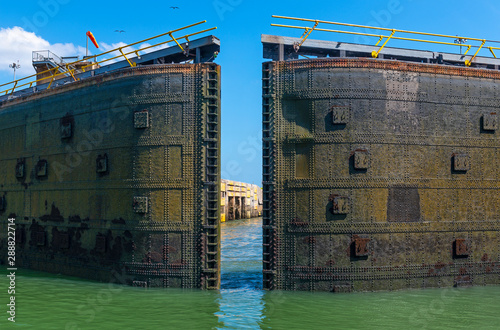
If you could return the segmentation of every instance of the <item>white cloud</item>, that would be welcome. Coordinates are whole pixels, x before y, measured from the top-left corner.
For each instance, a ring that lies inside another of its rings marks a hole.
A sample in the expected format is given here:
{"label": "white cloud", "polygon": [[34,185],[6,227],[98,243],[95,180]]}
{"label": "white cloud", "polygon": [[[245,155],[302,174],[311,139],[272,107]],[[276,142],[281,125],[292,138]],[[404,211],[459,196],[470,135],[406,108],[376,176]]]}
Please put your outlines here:
{"label": "white cloud", "polygon": [[[32,52],[35,51],[49,50],[60,57],[77,56],[81,59],[86,53],[85,47],[79,46],[72,43],[57,43],[53,44],[32,32],[25,31],[23,28],[17,26],[10,28],[0,28],[0,59],[0,73],[6,76],[13,77],[13,70],[8,65],[18,61],[21,66],[16,72],[16,78],[26,77],[34,74],[35,71],[32,65]],[[123,42],[108,44],[104,42],[100,42],[100,49],[95,53],[99,53],[126,46]],[[149,43],[143,43],[134,47],[127,47],[122,50],[126,53],[151,46]],[[148,53],[163,48],[168,47],[168,44],[152,47],[144,51],[140,51],[141,54]],[[98,59],[98,61],[120,55],[117,50]],[[104,65],[123,60],[119,58],[102,64]],[[93,54],[90,49],[89,55]],[[129,57],[136,56],[131,54]]]}
{"label": "white cloud", "polygon": [[[122,42],[115,43],[109,44],[102,42],[100,45],[101,48],[103,53],[117,48],[126,46],[126,44]],[[101,58],[98,59],[98,61],[111,58],[116,56],[120,56],[121,54],[119,51],[115,51],[105,55]],[[118,59],[111,60],[103,63],[100,65],[106,65],[123,60],[123,57],[122,59],[118,58]],[[136,50],[130,47],[127,47],[122,49],[124,53],[127,53]],[[130,57],[132,56],[127,56]]]}
{"label": "white cloud", "polygon": [[0,53],[0,72],[13,73],[12,69],[8,65],[18,61],[21,66],[16,72],[16,77],[18,78],[34,74],[35,71],[32,65],[32,51],[50,50],[52,52],[61,57],[78,55],[81,58],[85,53],[85,48],[71,43],[60,43],[52,44],[34,33],[25,31],[22,27],[15,27],[11,28],[0,28]]}
{"label": "white cloud", "polygon": [[[102,42],[100,46],[102,48],[103,52],[122,47],[126,46],[127,45],[123,42],[121,42],[109,44]],[[133,50],[132,48],[128,47],[123,49],[125,52]]]}
{"label": "white cloud", "polygon": [[148,48],[141,52],[142,53],[148,53],[152,52],[169,47],[171,43],[167,43],[157,46],[151,47],[152,45],[148,43],[143,43],[139,45],[140,50],[141,49]]}

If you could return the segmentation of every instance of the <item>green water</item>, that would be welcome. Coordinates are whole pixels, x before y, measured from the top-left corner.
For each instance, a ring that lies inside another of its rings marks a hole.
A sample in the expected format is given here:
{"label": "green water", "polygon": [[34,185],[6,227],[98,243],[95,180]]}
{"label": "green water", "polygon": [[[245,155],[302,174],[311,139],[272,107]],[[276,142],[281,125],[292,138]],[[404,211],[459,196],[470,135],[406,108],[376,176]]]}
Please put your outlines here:
{"label": "green water", "polygon": [[8,284],[5,274],[7,269],[1,268],[2,278],[0,282],[0,329],[179,329],[406,329],[500,329],[500,286],[456,289],[433,289],[395,292],[342,294],[297,292],[266,292],[261,289],[261,219],[251,219],[223,224],[222,288],[220,292],[209,292],[197,290],[145,289],[92,282],[63,276],[18,269],[16,281],[16,324],[7,321]]}

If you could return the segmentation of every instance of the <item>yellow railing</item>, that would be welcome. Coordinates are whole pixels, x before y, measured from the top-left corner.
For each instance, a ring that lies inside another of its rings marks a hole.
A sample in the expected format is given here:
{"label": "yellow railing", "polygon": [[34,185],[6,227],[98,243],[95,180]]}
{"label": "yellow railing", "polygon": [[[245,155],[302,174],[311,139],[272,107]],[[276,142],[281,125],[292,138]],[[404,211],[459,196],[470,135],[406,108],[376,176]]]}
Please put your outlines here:
{"label": "yellow railing", "polygon": [[[359,35],[379,38],[374,46],[376,47],[385,39],[384,43],[376,50],[372,50],[372,57],[377,58],[379,54],[386,45],[390,39],[420,42],[446,45],[466,47],[465,56],[471,48],[477,48],[475,54],[469,59],[465,60],[465,65],[469,67],[479,52],[483,47],[488,49],[496,59],[495,50],[500,50],[500,47],[495,47],[488,44],[498,44],[500,41],[488,40],[476,38],[464,37],[441,34],[429,33],[387,28],[335,22],[320,20],[289,17],[274,15],[271,17],[276,18],[314,23],[313,27],[276,24],[271,24],[271,26],[291,28],[304,30],[299,42],[294,45],[296,52],[302,45],[313,31],[318,31],[340,33],[355,35]],[[391,32],[390,35],[383,34],[348,31],[318,28],[319,24],[324,24],[360,28],[366,29]],[[413,38],[399,36],[400,34],[411,34],[444,38],[444,41]],[[476,45],[462,43],[469,41],[474,41],[481,44]],[[397,32],[398,36],[394,36]]]}
{"label": "yellow railing", "polygon": [[[31,87],[36,83],[40,81],[45,81],[50,78],[50,82],[47,88],[48,90],[50,88],[56,77],[63,75],[70,75],[76,81],[75,74],[77,70],[76,68],[69,68],[75,66],[75,64],[88,62],[89,58],[95,60],[89,64],[82,66],[78,69],[84,72],[87,68],[123,57],[129,64],[132,68],[137,65],[129,59],[126,55],[134,54],[139,57],[139,52],[155,47],[163,45],[173,41],[177,44],[184,53],[185,51],[179,41],[184,40],[188,43],[190,37],[213,30],[218,29],[215,27],[177,37],[173,37],[173,33],[183,30],[205,23],[207,21],[202,21],[189,25],[146,39],[101,53],[96,55],[90,56],[80,60],[69,63],[64,63],[66,71],[59,72],[60,67],[57,67],[6,83],[0,85],[0,88],[13,84],[14,86],[0,92],[0,95],[3,94],[13,93],[18,88],[27,86]],[[169,36],[170,39],[142,48],[124,53],[124,49],[165,36]],[[103,56],[114,52],[120,52],[120,55],[98,61],[96,59]],[[36,79],[37,76],[46,74],[50,73],[50,76],[45,76],[39,79]],[[30,80],[30,78],[35,78],[35,80]]]}

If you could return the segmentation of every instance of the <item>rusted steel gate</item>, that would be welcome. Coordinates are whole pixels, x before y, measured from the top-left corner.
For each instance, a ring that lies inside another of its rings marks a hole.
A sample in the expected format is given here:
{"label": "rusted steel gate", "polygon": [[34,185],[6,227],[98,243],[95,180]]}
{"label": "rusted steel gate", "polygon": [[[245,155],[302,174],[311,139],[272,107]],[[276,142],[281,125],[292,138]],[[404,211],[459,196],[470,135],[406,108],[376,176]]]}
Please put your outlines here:
{"label": "rusted steel gate", "polygon": [[141,286],[218,288],[220,281],[219,205],[220,163],[220,67],[213,63],[143,66],[102,75],[6,102],[0,105],[0,196],[0,215],[2,230],[0,258],[5,263],[7,254],[6,229],[8,216],[16,219],[17,266],[105,281],[115,281]]}
{"label": "rusted steel gate", "polygon": [[389,57],[391,49],[385,49],[378,59],[358,58],[371,56],[356,44],[351,50],[337,44],[309,40],[300,48],[306,55],[316,55],[324,58],[299,60],[293,48],[299,39],[263,36],[264,56],[275,60],[263,63],[263,179],[264,183],[263,250],[264,287],[268,289],[350,291],[369,291],[411,288],[500,284],[500,172],[497,165],[500,161],[498,115],[500,111],[500,75],[498,63],[487,68],[468,68],[436,64],[417,53]]}

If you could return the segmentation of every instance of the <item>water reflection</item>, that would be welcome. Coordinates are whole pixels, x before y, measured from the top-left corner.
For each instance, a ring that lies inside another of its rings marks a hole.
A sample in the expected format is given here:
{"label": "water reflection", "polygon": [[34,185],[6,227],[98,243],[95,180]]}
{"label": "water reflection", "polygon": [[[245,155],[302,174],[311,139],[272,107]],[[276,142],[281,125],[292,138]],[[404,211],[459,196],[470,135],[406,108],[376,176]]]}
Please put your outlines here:
{"label": "water reflection", "polygon": [[228,222],[222,224],[222,259],[221,286],[218,317],[223,326],[228,328],[249,329],[259,328],[264,307],[262,285],[262,218],[251,219]]}

